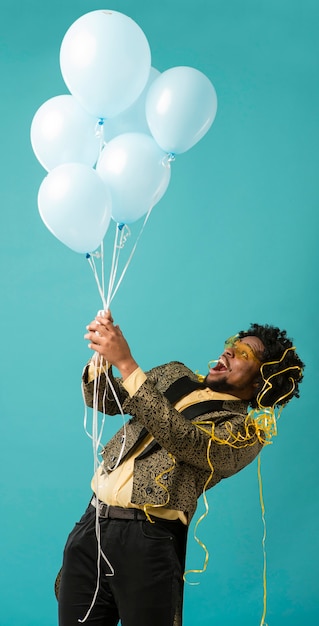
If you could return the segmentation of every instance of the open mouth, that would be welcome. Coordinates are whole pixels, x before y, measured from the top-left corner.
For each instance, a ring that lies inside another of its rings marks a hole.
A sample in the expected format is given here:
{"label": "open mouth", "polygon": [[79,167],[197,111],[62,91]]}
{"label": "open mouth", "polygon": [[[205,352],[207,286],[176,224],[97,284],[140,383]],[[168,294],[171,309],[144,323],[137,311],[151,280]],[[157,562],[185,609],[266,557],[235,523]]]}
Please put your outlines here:
{"label": "open mouth", "polygon": [[213,369],[214,371],[221,372],[227,371],[227,367],[221,362],[219,361],[215,367]]}
{"label": "open mouth", "polygon": [[210,368],[215,372],[221,372],[230,371],[230,369],[227,364],[224,358],[219,358],[214,368]]}

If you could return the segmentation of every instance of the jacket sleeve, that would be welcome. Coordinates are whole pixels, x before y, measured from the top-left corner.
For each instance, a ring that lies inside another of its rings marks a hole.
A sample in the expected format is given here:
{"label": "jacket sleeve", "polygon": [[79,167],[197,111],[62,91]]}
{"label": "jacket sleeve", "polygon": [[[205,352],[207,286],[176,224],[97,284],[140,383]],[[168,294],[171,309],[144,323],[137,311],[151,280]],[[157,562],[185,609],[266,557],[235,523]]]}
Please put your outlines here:
{"label": "jacket sleeve", "polygon": [[114,390],[118,401],[122,407],[128,397],[128,394],[121,383],[121,379],[113,376],[112,368],[109,368],[107,375],[102,371],[93,381],[88,382],[88,373],[89,365],[86,365],[83,372],[82,379],[82,387],[84,398],[86,405],[92,408],[93,406],[94,398],[96,395],[98,402],[98,410],[102,413],[110,415],[118,415],[121,411],[114,395],[113,388]]}
{"label": "jacket sleeve", "polygon": [[[215,427],[214,434],[215,442],[211,436],[214,413],[205,415],[197,422],[191,422],[178,412],[154,386],[151,380],[147,379],[132,398],[127,399],[124,404],[124,410],[137,418],[154,437],[159,444],[175,457],[177,461],[186,463],[207,470],[212,466],[221,478],[231,476],[253,461],[263,446],[258,440],[253,427],[249,428],[249,441],[243,441],[247,433],[245,425],[246,415],[232,413],[225,411],[225,422]],[[208,447],[210,462],[208,460]]]}
{"label": "jacket sleeve", "polygon": [[[109,368],[107,377],[103,371],[93,380],[89,382],[88,377],[90,361],[84,368],[82,376],[82,388],[85,402],[89,407],[93,408],[93,399],[97,394],[98,400],[98,410],[103,413],[110,415],[118,415],[121,411],[114,397],[113,388],[125,414],[130,410],[124,410],[123,404],[130,397],[122,383],[121,378],[113,376],[112,367]],[[167,365],[165,364],[153,368],[146,373],[148,380],[155,386],[159,381],[163,381],[167,375]],[[183,370],[190,371],[178,362],[174,362],[177,367],[182,368],[182,374],[186,374]],[[169,377],[166,387],[171,382]]]}

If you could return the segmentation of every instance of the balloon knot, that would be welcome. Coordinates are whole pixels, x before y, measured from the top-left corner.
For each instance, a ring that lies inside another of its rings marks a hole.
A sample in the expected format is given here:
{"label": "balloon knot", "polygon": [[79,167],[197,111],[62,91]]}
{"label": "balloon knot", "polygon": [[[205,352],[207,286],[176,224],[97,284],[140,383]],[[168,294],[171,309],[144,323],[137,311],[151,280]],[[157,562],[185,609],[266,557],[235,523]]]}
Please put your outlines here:
{"label": "balloon knot", "polygon": [[170,162],[175,161],[175,154],[170,152],[169,154],[168,152],[168,161]]}
{"label": "balloon knot", "polygon": [[89,259],[91,255],[88,253],[86,253],[86,259]]}
{"label": "balloon knot", "polygon": [[119,223],[118,226],[118,228],[120,231],[124,228],[125,224],[123,223]]}
{"label": "balloon knot", "polygon": [[104,125],[104,118],[100,118],[98,122],[99,125],[102,126]]}

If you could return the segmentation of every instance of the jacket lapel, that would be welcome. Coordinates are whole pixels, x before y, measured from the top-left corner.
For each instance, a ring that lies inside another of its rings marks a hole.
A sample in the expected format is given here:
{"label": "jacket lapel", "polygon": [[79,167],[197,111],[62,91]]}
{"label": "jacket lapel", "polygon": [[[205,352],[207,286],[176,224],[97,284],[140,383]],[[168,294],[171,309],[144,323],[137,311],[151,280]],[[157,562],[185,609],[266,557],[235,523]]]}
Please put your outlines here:
{"label": "jacket lapel", "polygon": [[[186,376],[185,376],[173,382],[170,386],[163,394],[170,402],[171,404],[175,404],[180,399],[186,395],[197,389],[204,389],[206,385],[193,380]],[[187,420],[192,420],[201,415],[208,412],[221,410],[223,406],[223,401],[217,400],[210,400],[190,405],[192,406],[187,407],[181,412]],[[137,459],[143,459],[151,453],[157,450],[161,447],[154,439],[138,456]],[[220,421],[224,421],[223,417]]]}
{"label": "jacket lapel", "polygon": [[163,394],[167,398],[171,404],[174,404],[183,397],[196,390],[201,388],[204,389],[206,385],[195,380],[190,379],[188,376],[185,376],[180,378],[173,382]]}
{"label": "jacket lapel", "polygon": [[138,437],[134,443],[127,451],[122,457],[120,463],[121,464],[125,461],[127,457],[133,454],[145,437],[149,435],[149,433],[145,427],[143,427],[140,432],[138,436]]}

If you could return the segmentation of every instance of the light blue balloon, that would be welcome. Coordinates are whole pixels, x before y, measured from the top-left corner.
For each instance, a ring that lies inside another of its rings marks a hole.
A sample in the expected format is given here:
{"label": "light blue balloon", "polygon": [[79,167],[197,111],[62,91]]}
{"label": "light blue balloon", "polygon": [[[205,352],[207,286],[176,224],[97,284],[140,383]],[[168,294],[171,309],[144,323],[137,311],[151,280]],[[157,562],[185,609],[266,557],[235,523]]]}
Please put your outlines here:
{"label": "light blue balloon", "polygon": [[73,250],[80,253],[88,253],[94,251],[100,246],[109,225],[111,216],[111,200],[109,192],[95,170],[83,164],[77,163],[67,163],[54,168],[43,180],[38,193],[38,206],[41,218],[52,234],[63,243]]}
{"label": "light blue balloon", "polygon": [[150,86],[157,77],[160,76],[160,72],[156,68],[151,67],[149,78],[143,91],[137,100],[127,109],[115,117],[105,120],[103,127],[104,138],[107,143],[117,135],[129,132],[135,132],[151,134],[146,118],[145,107],[147,94]]}
{"label": "light blue balloon", "polygon": [[72,95],[60,95],[52,98],[42,104],[35,114],[31,126],[31,142],[35,155],[44,168],[48,171],[63,163],[72,162],[79,162],[92,166],[96,163],[100,150],[100,142],[96,133],[97,120],[81,107]]}
{"label": "light blue balloon", "polygon": [[169,69],[162,73],[151,85],[146,98],[146,116],[149,127],[153,136],[160,147],[167,152],[177,154],[185,152],[198,142],[208,131],[214,120],[217,109],[217,97],[214,87],[209,79],[201,72],[194,68],[181,66]]}
{"label": "light blue balloon", "polygon": [[148,212],[163,196],[169,184],[171,171],[165,152],[161,150],[152,137],[141,133],[125,133],[114,138],[104,148],[99,158],[96,169],[101,178],[105,183],[111,194],[112,202],[112,217],[115,222],[128,224],[134,222]]}
{"label": "light blue balloon", "polygon": [[63,38],[60,51],[60,65],[63,78],[70,91],[83,107],[98,118],[106,118],[115,116],[128,107],[137,99],[143,90],[148,79],[151,65],[151,55],[149,45],[145,35],[137,23],[127,16],[116,11],[106,10],[97,10],[86,14],[75,21],[70,27]]}

